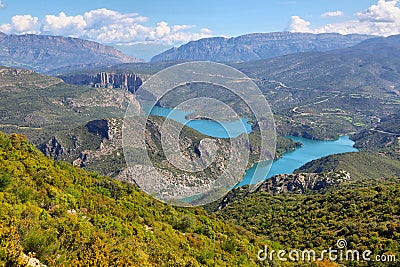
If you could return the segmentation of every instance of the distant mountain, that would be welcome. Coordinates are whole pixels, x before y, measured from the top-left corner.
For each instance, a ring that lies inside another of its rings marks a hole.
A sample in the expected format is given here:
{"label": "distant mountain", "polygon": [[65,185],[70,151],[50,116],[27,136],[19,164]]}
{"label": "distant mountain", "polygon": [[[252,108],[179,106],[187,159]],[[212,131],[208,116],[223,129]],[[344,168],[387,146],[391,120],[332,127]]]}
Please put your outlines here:
{"label": "distant mountain", "polygon": [[323,52],[304,53],[300,53],[278,57],[271,59],[235,64],[236,67],[248,74],[261,78],[275,80],[282,82],[287,86],[291,86],[301,88],[308,88],[321,91],[326,90],[351,90],[368,86],[374,86],[387,91],[390,91],[395,94],[400,93],[397,86],[400,82],[400,34],[395,36],[375,38],[364,41],[352,47]]}
{"label": "distant mountain", "polygon": [[329,138],[333,139],[340,135],[358,131],[362,128],[371,128],[380,119],[393,114],[399,113],[400,81],[400,35],[383,38],[375,38],[364,41],[352,47],[323,52],[316,52],[300,53],[256,61],[236,63],[230,64],[245,73],[255,81],[268,100],[276,114],[282,115],[281,119],[276,121],[278,132],[282,135],[299,135],[310,138],[322,139]]}
{"label": "distant mountain", "polygon": [[55,36],[35,35],[7,35],[0,32],[0,64],[5,66],[29,69],[44,73],[54,69],[70,66],[83,66],[87,65],[92,66],[134,62],[138,59],[126,55],[112,47],[103,45],[95,42],[75,38]]}
{"label": "distant mountain", "polygon": [[202,60],[223,62],[236,61],[248,61],[264,59],[301,52],[307,52],[326,51],[354,46],[362,41],[373,37],[368,35],[359,35],[355,34],[349,35],[343,35],[335,33],[321,34],[301,33],[277,32],[275,33],[259,33],[249,34],[231,38],[215,37],[202,39],[190,42],[177,48],[172,48],[152,58],[151,62],[182,60]]}

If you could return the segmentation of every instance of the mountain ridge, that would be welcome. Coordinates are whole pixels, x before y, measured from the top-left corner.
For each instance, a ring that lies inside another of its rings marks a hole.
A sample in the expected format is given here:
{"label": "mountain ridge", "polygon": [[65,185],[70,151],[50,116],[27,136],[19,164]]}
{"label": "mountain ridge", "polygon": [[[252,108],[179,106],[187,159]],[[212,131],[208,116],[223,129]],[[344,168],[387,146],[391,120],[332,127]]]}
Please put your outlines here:
{"label": "mountain ridge", "polygon": [[278,56],[300,52],[319,51],[324,51],[353,46],[358,43],[374,36],[353,34],[349,35],[344,35],[333,33],[320,34],[302,33],[278,32],[272,33],[253,33],[230,38],[220,37],[214,37],[201,39],[196,41],[192,41],[179,47],[172,48],[152,58],[151,62],[178,60],[203,60],[225,62],[234,61],[249,61],[270,58]]}
{"label": "mountain ridge", "polygon": [[0,64],[11,67],[25,68],[44,73],[54,69],[70,66],[91,64],[100,65],[134,62],[138,61],[136,58],[125,55],[120,51],[112,47],[95,42],[77,38],[47,35],[37,35],[31,34],[17,35],[0,33]]}

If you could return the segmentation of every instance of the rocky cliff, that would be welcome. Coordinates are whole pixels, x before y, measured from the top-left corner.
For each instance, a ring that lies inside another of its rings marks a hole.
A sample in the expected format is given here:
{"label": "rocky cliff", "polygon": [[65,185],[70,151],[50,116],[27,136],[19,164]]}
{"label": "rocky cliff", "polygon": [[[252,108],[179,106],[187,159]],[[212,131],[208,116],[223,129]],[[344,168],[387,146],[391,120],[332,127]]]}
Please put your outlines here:
{"label": "rocky cliff", "polygon": [[264,192],[268,194],[305,194],[315,192],[323,192],[332,187],[337,186],[345,182],[353,180],[351,176],[347,171],[340,170],[338,171],[331,171],[323,173],[306,173],[284,174],[274,176],[256,185],[254,190],[249,192],[249,186],[240,187],[236,188],[231,191],[221,200],[207,206],[206,209],[211,211],[215,211],[223,209],[235,201],[246,197],[250,195],[256,195],[261,192]]}
{"label": "rocky cliff", "polygon": [[336,171],[338,172],[316,173],[306,173],[288,174],[284,174],[276,175],[267,180],[259,185],[255,192],[266,192],[274,194],[293,193],[304,194],[310,191],[319,191],[346,181],[350,181],[351,177],[349,173],[345,171]]}
{"label": "rocky cliff", "polygon": [[126,73],[104,72],[100,72],[94,75],[86,74],[77,74],[65,75],[59,76],[63,81],[69,84],[83,85],[100,88],[120,88],[128,90],[131,92],[135,92],[142,84],[142,79],[134,73]]}
{"label": "rocky cliff", "polygon": [[1,65],[31,69],[43,73],[51,70],[69,66],[82,65],[102,65],[124,63],[134,62],[138,60],[128,56],[112,47],[95,42],[74,38],[55,36],[33,35],[34,34],[22,35],[7,35],[0,32],[0,63]]}
{"label": "rocky cliff", "polygon": [[[70,130],[58,133],[46,142],[39,146],[40,150],[46,155],[56,159],[65,160],[70,162],[79,167],[118,179],[136,183],[130,172],[140,173],[143,178],[154,179],[153,174],[148,172],[145,166],[137,166],[137,169],[132,170],[128,169],[125,162],[124,151],[122,147],[122,131],[123,119],[115,119],[111,118],[92,121],[83,126]],[[177,190],[172,193],[178,196],[188,192],[182,191],[188,186],[187,190],[194,190],[193,185],[212,185],[213,181],[223,173],[229,166],[228,162],[231,149],[229,141],[224,139],[212,138],[215,142],[217,148],[214,161],[205,170],[196,172],[183,171],[178,169],[167,160],[161,144],[161,129],[165,118],[154,116],[150,116],[147,124],[148,130],[145,137],[149,157],[156,169],[166,177],[168,177],[171,184],[182,187],[181,191]],[[205,136],[187,127],[183,127],[181,135],[178,141],[182,150],[182,154],[185,159],[196,161],[203,155],[213,155],[213,146],[204,142]],[[164,188],[153,188],[154,193]],[[181,126],[178,123],[172,122],[178,126]],[[136,152],[132,149],[132,153]]]}
{"label": "rocky cliff", "polygon": [[172,48],[152,58],[151,62],[182,60],[204,60],[224,62],[233,61],[249,61],[270,58],[283,55],[301,52],[308,52],[325,51],[354,46],[362,41],[373,37],[366,35],[343,35],[334,33],[326,34],[296,33],[284,32],[278,32],[274,33],[257,33],[244,35],[237,37],[227,38],[219,37],[207,38],[196,41],[192,41],[177,48]]}

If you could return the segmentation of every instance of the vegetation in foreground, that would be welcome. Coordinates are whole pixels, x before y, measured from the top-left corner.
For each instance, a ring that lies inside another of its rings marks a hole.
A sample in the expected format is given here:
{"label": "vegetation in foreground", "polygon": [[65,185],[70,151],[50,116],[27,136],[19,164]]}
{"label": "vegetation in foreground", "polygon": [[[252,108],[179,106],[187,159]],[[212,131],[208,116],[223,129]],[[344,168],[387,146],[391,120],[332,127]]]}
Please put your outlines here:
{"label": "vegetation in foreground", "polygon": [[209,215],[200,208],[176,208],[159,202],[143,193],[137,187],[90,173],[62,162],[54,161],[46,157],[23,137],[19,135],[6,136],[0,132],[0,237],[0,266],[26,266],[21,263],[23,253],[33,255],[44,264],[51,266],[253,266],[257,264],[257,251],[261,247],[255,235]]}
{"label": "vegetation in foreground", "polygon": [[[347,242],[347,249],[364,251],[368,249],[372,251],[374,255],[395,255],[398,259],[400,250],[400,168],[399,161],[379,153],[365,153],[361,152],[330,156],[310,163],[297,172],[323,172],[345,170],[351,174],[351,180],[336,186],[314,191],[310,190],[302,194],[286,192],[279,194],[274,194],[257,189],[254,193],[247,193],[245,188],[234,189],[220,204],[215,203],[209,206],[208,210],[220,218],[242,226],[259,236],[263,236],[267,239],[282,245],[281,249],[296,249],[300,250],[309,249],[320,251],[336,246],[336,241],[344,238]],[[345,266],[397,266],[396,263],[386,264],[359,262],[345,262]],[[304,176],[308,173],[300,173]]]}

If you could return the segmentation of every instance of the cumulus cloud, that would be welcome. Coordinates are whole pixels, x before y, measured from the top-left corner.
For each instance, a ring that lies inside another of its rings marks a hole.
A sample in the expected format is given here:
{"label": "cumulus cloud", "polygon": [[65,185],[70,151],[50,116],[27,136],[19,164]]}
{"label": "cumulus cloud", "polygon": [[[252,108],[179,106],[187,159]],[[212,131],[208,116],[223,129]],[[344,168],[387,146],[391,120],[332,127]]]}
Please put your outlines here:
{"label": "cumulus cloud", "polygon": [[324,12],[326,13],[321,14],[322,19],[323,18],[338,17],[344,16],[344,12],[337,10],[339,11]]}
{"label": "cumulus cloud", "polygon": [[58,16],[52,15],[46,15],[42,23],[41,32],[44,34],[65,35],[77,37],[85,28],[87,24],[83,17],[79,15],[77,16],[67,16],[64,12],[60,12]]}
{"label": "cumulus cloud", "polygon": [[[317,33],[322,33],[335,32],[343,34],[350,34],[354,33],[386,36],[400,34],[400,13],[399,0],[380,0],[374,5],[370,6],[367,10],[354,14],[354,20],[337,23],[327,24],[321,27],[312,29],[309,22],[295,15],[296,19],[291,18],[288,29],[294,32],[299,31],[303,32],[307,30],[308,27],[308,32]],[[301,25],[306,25],[307,27],[301,27]]]}
{"label": "cumulus cloud", "polygon": [[292,32],[311,32],[311,29],[309,28],[310,24],[310,22],[303,19],[298,16],[292,16],[289,22],[288,28],[287,29]]}
{"label": "cumulus cloud", "polygon": [[0,31],[6,33],[27,34],[33,34],[38,33],[39,23],[38,24],[38,19],[37,17],[33,17],[30,15],[17,15],[13,17],[12,18],[11,24],[6,24],[0,25]]}
{"label": "cumulus cloud", "polygon": [[125,14],[115,11],[103,8],[89,11],[81,15],[69,16],[63,12],[56,15],[47,15],[41,20],[30,15],[18,15],[13,17],[11,23],[0,25],[0,31],[9,34],[13,33],[18,34],[30,33],[69,36],[83,38],[105,43],[115,43],[152,41],[172,45],[212,36],[212,31],[205,28],[196,30],[194,25],[170,25],[164,21],[159,22],[152,26],[148,26],[149,18],[142,16],[136,13]]}

